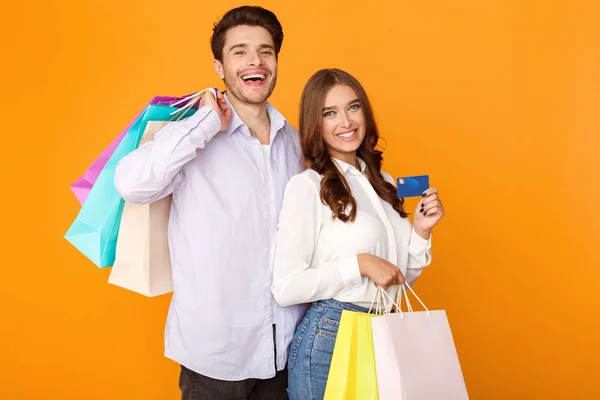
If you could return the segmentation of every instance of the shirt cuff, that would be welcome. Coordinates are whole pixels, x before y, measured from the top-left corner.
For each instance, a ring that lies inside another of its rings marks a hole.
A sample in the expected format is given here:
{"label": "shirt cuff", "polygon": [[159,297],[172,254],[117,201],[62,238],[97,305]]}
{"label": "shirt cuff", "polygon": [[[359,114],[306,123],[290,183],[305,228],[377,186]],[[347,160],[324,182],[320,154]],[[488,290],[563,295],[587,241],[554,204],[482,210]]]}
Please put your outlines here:
{"label": "shirt cuff", "polygon": [[409,247],[409,253],[415,255],[420,255],[422,254],[431,248],[431,242],[432,234],[427,240],[423,238],[417,233],[413,227],[410,240]]}
{"label": "shirt cuff", "polygon": [[362,285],[362,278],[360,273],[360,269],[358,263],[357,255],[351,255],[347,257],[340,260],[339,265],[339,270],[342,280],[344,287],[353,288],[357,287]]}
{"label": "shirt cuff", "polygon": [[189,132],[190,138],[190,142],[198,148],[204,148],[207,143],[221,130],[221,121],[217,113],[212,107],[204,106],[198,110],[195,114],[188,118],[181,126],[182,129]]}

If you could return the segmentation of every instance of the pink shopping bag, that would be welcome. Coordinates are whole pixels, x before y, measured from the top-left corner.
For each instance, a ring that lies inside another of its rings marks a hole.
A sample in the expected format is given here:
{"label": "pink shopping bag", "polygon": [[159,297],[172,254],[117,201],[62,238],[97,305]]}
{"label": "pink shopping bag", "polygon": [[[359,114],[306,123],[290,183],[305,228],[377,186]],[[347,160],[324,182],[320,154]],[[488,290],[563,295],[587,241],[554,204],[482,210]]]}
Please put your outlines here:
{"label": "pink shopping bag", "polygon": [[[88,168],[82,176],[73,183],[70,187],[80,204],[84,203],[90,191],[107,162],[113,153],[133,124],[139,118],[146,108],[146,104],[135,118],[119,134],[100,155]],[[164,96],[154,96],[147,105],[160,105],[172,106],[176,103],[178,103],[192,95],[182,97]],[[197,104],[193,106],[197,109]]]}
{"label": "pink shopping bag", "polygon": [[[468,400],[468,395],[452,334],[445,310],[429,311],[408,285],[401,286],[396,302],[399,311],[371,319],[380,400]],[[426,311],[413,311],[406,293],[406,287],[415,295]],[[401,312],[399,305],[402,293],[404,292],[409,312]]]}

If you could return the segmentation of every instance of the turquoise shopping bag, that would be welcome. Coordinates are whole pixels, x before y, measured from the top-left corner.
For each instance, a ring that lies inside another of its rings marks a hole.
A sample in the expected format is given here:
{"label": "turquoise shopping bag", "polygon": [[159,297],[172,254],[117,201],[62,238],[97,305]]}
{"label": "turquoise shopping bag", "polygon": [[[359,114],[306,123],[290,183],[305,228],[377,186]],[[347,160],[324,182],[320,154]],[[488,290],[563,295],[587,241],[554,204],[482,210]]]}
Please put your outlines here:
{"label": "turquoise shopping bag", "polygon": [[116,166],[120,159],[134,150],[138,147],[148,121],[168,121],[172,119],[171,112],[181,110],[177,118],[184,118],[193,115],[197,110],[192,108],[184,110],[174,107],[159,105],[148,105],[126,134],[102,170],[83,205],[79,213],[64,237],[94,263],[101,268],[112,266],[115,258],[116,244],[124,202],[117,192],[114,186],[114,176]]}

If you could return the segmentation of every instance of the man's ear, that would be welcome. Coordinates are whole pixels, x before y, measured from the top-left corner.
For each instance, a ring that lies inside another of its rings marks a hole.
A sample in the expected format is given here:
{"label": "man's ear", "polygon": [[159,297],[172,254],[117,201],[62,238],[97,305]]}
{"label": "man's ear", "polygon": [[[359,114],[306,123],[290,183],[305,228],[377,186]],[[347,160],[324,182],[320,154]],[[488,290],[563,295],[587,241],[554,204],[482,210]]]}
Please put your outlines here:
{"label": "man's ear", "polygon": [[215,72],[219,77],[220,79],[224,79],[224,71],[222,63],[218,60],[215,59],[214,62],[214,68]]}

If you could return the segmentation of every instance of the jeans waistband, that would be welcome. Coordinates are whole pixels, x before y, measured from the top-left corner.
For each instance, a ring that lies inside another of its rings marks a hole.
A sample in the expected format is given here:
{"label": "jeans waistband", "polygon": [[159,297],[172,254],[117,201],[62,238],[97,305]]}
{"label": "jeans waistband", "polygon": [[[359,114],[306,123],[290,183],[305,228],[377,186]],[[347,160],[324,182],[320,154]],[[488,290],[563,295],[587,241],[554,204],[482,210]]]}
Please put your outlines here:
{"label": "jeans waistband", "polygon": [[346,310],[367,313],[369,309],[350,303],[341,302],[333,299],[329,299],[327,300],[320,300],[312,303],[311,307],[320,307],[333,308],[341,310]]}

